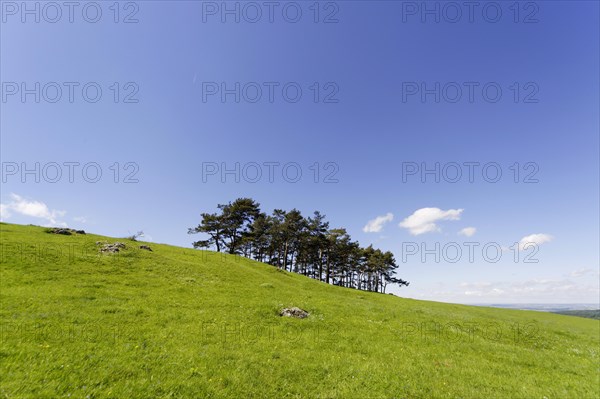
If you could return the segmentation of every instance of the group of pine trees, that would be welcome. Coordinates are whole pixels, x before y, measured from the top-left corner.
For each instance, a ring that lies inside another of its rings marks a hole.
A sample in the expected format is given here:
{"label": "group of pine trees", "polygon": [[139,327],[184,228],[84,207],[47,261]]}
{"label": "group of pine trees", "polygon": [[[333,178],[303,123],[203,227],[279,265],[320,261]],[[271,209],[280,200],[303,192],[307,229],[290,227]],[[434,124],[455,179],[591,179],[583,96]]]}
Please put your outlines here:
{"label": "group of pine trees", "polygon": [[304,218],[299,210],[284,211],[276,208],[270,216],[260,211],[260,204],[249,198],[240,198],[232,202],[218,205],[219,213],[201,213],[202,220],[198,226],[188,230],[188,234],[205,233],[209,239],[193,242],[194,248],[208,248],[213,247],[217,250],[240,255],[270,264],[284,270],[299,273],[330,284],[376,292],[385,292],[387,284],[409,285],[407,281],[393,277],[398,266],[391,252],[384,252],[371,246],[363,248],[351,238],[344,228],[330,229],[324,215],[317,211],[310,217]]}

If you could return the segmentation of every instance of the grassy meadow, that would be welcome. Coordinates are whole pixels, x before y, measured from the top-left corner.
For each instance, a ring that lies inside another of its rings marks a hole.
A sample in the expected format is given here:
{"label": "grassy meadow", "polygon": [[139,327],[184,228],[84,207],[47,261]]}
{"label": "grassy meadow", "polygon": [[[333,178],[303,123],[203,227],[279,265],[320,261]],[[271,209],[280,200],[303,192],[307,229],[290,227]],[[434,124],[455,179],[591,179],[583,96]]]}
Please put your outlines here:
{"label": "grassy meadow", "polygon": [[[598,398],[600,394],[600,321],[539,312],[499,309],[420,301],[332,286],[238,256],[86,234],[64,235],[48,234],[45,228],[1,223],[0,228],[0,398],[434,398]],[[95,241],[124,242],[127,247],[116,254],[100,254]],[[282,308],[297,306],[311,313],[305,320],[278,316]],[[151,246],[152,252],[138,248],[143,244]]]}

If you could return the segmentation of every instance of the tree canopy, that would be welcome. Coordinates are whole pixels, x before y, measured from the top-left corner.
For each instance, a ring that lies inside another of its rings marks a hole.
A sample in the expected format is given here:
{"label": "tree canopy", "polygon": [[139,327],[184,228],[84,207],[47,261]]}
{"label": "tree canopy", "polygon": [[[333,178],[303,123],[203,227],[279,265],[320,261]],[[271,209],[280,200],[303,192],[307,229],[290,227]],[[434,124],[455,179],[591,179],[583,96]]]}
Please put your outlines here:
{"label": "tree canopy", "polygon": [[318,210],[311,216],[305,217],[296,208],[289,211],[275,209],[270,216],[260,210],[260,204],[249,198],[239,198],[234,201],[216,206],[220,212],[214,213],[201,213],[201,223],[196,227],[188,230],[188,234],[205,233],[209,238],[193,242],[194,248],[214,248],[218,251],[226,250],[229,254],[236,254],[270,264],[281,269],[301,274],[330,284],[376,292],[385,292],[387,284],[397,284],[401,286],[408,286],[410,282],[394,277],[398,266],[393,254],[388,251],[384,252],[371,246],[364,248],[353,241],[345,228],[331,228],[323,215]]}

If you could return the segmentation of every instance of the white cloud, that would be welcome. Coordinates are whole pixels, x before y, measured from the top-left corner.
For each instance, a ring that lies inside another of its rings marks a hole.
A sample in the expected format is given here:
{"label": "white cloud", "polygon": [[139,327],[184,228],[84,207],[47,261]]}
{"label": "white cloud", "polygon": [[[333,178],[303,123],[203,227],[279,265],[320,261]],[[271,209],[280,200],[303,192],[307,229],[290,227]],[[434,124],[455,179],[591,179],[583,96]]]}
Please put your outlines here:
{"label": "white cloud", "polygon": [[87,219],[84,217],[74,217],[73,220],[77,222],[85,224],[86,222],[87,224]]}
{"label": "white cloud", "polygon": [[463,236],[469,237],[473,236],[476,232],[476,228],[474,227],[467,227],[462,229],[461,229],[458,234],[461,235],[465,235]]}
{"label": "white cloud", "polygon": [[564,298],[582,296],[588,296],[592,297],[600,293],[598,283],[592,284],[578,284],[568,279],[530,279],[532,280],[509,282],[486,282],[464,283],[460,284],[464,296],[475,297],[496,298],[501,297],[510,301],[519,300],[526,302],[529,300],[533,301],[542,299],[546,300],[550,300],[554,298]]}
{"label": "white cloud", "polygon": [[465,290],[464,295],[469,296],[476,296],[480,297],[482,296],[495,297],[502,296],[505,292],[505,290],[498,288],[491,288],[491,289],[485,292],[481,291],[466,291]]}
{"label": "white cloud", "polygon": [[478,289],[487,289],[493,287],[493,283],[489,282],[462,282],[459,286],[463,288]]}
{"label": "white cloud", "polygon": [[66,211],[50,210],[46,204],[42,202],[33,200],[28,200],[16,194],[12,193],[10,194],[11,202],[0,204],[0,208],[1,216],[3,220],[11,217],[13,213],[46,220],[48,226],[57,226],[66,227],[66,223],[57,220],[66,214]]}
{"label": "white cloud", "polygon": [[600,281],[596,279],[588,279],[572,280],[568,278],[551,278],[547,277],[513,281],[487,281],[465,282],[457,284],[440,284],[427,287],[420,292],[413,292],[412,296],[422,299],[462,303],[550,303],[554,304],[561,303],[598,303],[598,297],[600,293]]}
{"label": "white cloud", "polygon": [[369,221],[363,228],[363,231],[367,233],[380,232],[382,229],[384,224],[392,221],[394,217],[392,213],[388,213],[384,216],[379,216],[374,219]]}
{"label": "white cloud", "polygon": [[569,274],[570,277],[582,277],[593,272],[594,270],[590,268],[583,268],[574,271]]}
{"label": "white cloud", "polygon": [[519,242],[519,249],[523,250],[526,248],[530,248],[534,246],[530,244],[533,244],[537,246],[550,241],[554,238],[548,234],[539,233],[537,234],[533,234],[523,237]]}
{"label": "white cloud", "polygon": [[418,235],[429,232],[438,231],[441,229],[435,223],[442,220],[460,220],[460,216],[464,209],[456,209],[442,210],[438,208],[420,208],[411,215],[403,220],[398,226],[408,229],[411,235]]}

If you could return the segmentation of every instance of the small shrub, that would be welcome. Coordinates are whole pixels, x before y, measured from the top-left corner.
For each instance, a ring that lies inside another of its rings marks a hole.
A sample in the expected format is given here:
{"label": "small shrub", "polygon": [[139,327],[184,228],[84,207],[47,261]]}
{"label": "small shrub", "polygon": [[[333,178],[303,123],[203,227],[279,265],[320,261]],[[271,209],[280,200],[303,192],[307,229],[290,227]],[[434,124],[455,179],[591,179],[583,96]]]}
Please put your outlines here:
{"label": "small shrub", "polygon": [[138,231],[138,232],[130,236],[124,237],[127,239],[133,241],[137,241],[137,239],[144,236],[144,232],[142,231]]}

